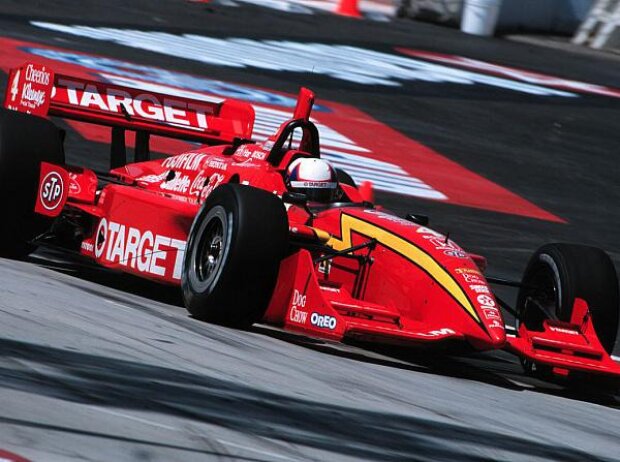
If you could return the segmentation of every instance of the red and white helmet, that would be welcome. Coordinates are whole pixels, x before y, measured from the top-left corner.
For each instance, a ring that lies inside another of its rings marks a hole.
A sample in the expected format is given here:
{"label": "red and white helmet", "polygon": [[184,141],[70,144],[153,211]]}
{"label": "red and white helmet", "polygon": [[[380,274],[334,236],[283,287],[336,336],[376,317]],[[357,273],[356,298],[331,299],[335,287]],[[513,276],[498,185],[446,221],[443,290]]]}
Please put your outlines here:
{"label": "red and white helmet", "polygon": [[286,177],[286,184],[290,191],[302,193],[306,194],[309,201],[318,202],[332,202],[337,198],[338,184],[337,173],[330,163],[325,160],[316,158],[300,158],[292,161],[287,170]]}

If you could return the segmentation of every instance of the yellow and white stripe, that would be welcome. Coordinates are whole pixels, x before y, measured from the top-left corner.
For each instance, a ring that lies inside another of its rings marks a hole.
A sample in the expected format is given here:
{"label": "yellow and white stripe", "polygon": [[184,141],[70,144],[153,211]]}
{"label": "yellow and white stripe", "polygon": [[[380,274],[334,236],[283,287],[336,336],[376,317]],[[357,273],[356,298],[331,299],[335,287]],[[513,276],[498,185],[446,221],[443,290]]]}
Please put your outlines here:
{"label": "yellow and white stripe", "polygon": [[422,269],[459,303],[476,322],[482,324],[479,316],[464,291],[447,270],[442,267],[432,256],[411,242],[383,228],[348,214],[341,213],[341,238],[333,237],[326,243],[336,250],[342,250],[352,246],[352,233],[355,232],[370,238],[376,239],[379,244],[401,255]]}

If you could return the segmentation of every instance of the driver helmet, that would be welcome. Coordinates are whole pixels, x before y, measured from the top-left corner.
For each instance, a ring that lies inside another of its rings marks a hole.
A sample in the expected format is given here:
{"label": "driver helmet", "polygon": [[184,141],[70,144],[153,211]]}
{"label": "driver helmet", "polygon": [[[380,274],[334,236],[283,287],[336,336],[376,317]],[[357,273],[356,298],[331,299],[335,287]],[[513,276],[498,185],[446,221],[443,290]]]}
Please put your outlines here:
{"label": "driver helmet", "polygon": [[300,158],[293,161],[289,166],[286,173],[286,185],[291,192],[296,192],[305,194],[309,201],[326,203],[334,201],[337,197],[338,185],[337,173],[333,166],[326,160],[315,158]]}

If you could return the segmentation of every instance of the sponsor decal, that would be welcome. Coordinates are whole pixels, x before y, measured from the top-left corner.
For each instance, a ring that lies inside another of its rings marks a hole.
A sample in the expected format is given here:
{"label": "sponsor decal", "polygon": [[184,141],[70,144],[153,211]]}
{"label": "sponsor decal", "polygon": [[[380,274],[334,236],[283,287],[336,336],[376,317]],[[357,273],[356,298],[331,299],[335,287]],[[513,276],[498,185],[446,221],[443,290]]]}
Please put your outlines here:
{"label": "sponsor decal", "polygon": [[305,308],[306,304],[307,297],[305,294],[301,294],[296,288],[294,291],[292,304],[295,306],[299,306],[300,307]]}
{"label": "sponsor decal", "polygon": [[434,330],[424,333],[421,332],[416,334],[418,335],[426,337],[437,337],[442,336],[453,335],[457,333],[453,330],[448,328],[442,328],[440,329]]}
{"label": "sponsor decal", "polygon": [[327,315],[322,315],[318,313],[312,312],[310,320],[312,325],[316,327],[332,330],[336,329],[337,325],[337,320],[335,317]]}
{"label": "sponsor decal", "polygon": [[504,329],[504,324],[497,320],[494,320],[488,324],[488,327],[491,328],[495,328]]}
{"label": "sponsor decal", "polygon": [[29,107],[33,108],[37,108],[43,106],[46,100],[46,93],[40,90],[36,90],[32,88],[32,84],[28,83],[22,88],[21,100],[26,103]]}
{"label": "sponsor decal", "polygon": [[495,307],[496,305],[495,300],[489,295],[478,295],[477,300],[479,304],[484,306]]}
{"label": "sponsor decal", "polygon": [[64,184],[62,176],[58,173],[53,171],[47,174],[42,181],[39,193],[40,195],[41,204],[46,210],[51,211],[56,210],[62,203],[64,188]]}
{"label": "sponsor decal", "polygon": [[291,308],[289,316],[289,320],[292,322],[300,324],[305,324],[307,319],[308,313],[308,312],[301,310],[298,309],[294,304]]}
{"label": "sponsor decal", "polygon": [[103,254],[105,249],[105,245],[106,245],[108,241],[107,236],[108,238],[108,224],[107,219],[103,218],[99,223],[95,236],[95,245],[94,243],[95,250],[95,256],[100,259]]}
{"label": "sponsor decal", "polygon": [[296,323],[301,324],[305,324],[308,316],[308,312],[298,308],[305,308],[306,304],[306,295],[301,293],[295,288],[293,295],[289,316],[289,320]]}
{"label": "sponsor decal", "polygon": [[552,331],[566,334],[573,335],[581,335],[577,331],[569,329],[553,326],[549,326],[549,329]]}
{"label": "sponsor decal", "polygon": [[263,146],[263,148],[249,145],[242,145],[235,153],[236,156],[245,158],[250,159],[258,160],[262,160],[266,159],[270,151],[271,147],[269,148]]}
{"label": "sponsor decal", "polygon": [[[42,90],[34,88],[33,84],[41,85],[45,87],[50,86],[51,74],[45,70],[45,67],[38,69],[32,64],[28,64],[25,71],[25,83],[23,87],[21,96],[22,104],[26,103],[32,109],[40,107],[44,105],[46,101],[46,92]],[[14,78],[14,84],[16,83]]]}
{"label": "sponsor decal", "polygon": [[484,315],[486,319],[491,319],[489,320],[497,319],[497,320],[501,319],[501,316],[499,310],[495,308],[486,307],[482,307],[482,310]]}
{"label": "sponsor decal", "polygon": [[214,157],[210,157],[206,163],[206,167],[215,169],[223,171],[226,171],[228,167],[228,163],[225,159]]}
{"label": "sponsor decal", "polygon": [[50,73],[46,71],[44,66],[42,69],[36,69],[33,64],[28,64],[26,70],[25,78],[27,82],[31,83],[35,83],[46,86],[50,84]]}
{"label": "sponsor decal", "polygon": [[223,174],[215,173],[211,175],[208,181],[208,184],[204,187],[200,193],[200,201],[203,202],[213,191],[217,187],[224,181],[225,177]]}
{"label": "sponsor decal", "polygon": [[163,181],[167,178],[170,173],[170,171],[166,171],[158,175],[150,174],[152,175],[147,175],[137,178],[137,181],[148,183],[158,183]]}
{"label": "sponsor decal", "polygon": [[66,78],[59,79],[56,88],[56,98],[61,101],[66,101],[70,104],[117,114],[126,112],[129,116],[152,120],[169,124],[199,129],[208,129],[207,116],[213,112],[212,108],[206,105],[191,103],[172,97],[164,97],[160,99],[157,95],[146,92],[136,92],[132,94],[122,89],[102,87],[97,84],[86,84]]}
{"label": "sponsor decal", "polygon": [[435,247],[435,250],[443,251],[443,253],[449,257],[463,258],[467,258],[468,254],[462,250],[454,241],[452,241],[442,234],[425,226],[420,226],[416,232],[423,235],[421,236],[428,241],[431,245]]}
{"label": "sponsor decal", "polygon": [[445,250],[444,253],[447,256],[464,259],[462,258],[467,258],[468,255],[463,251],[461,250]]}
{"label": "sponsor decal", "polygon": [[[96,258],[133,269],[139,272],[152,275],[171,278],[179,280],[181,276],[182,266],[186,245],[186,241],[174,239],[166,236],[156,234],[149,230],[145,231],[102,218],[97,229],[94,246]],[[172,262],[172,275],[169,270],[170,262]]]}
{"label": "sponsor decal", "polygon": [[490,290],[488,286],[484,284],[473,284],[469,285],[470,290],[478,294],[490,294]]}
{"label": "sponsor decal", "polygon": [[423,238],[427,240],[436,250],[441,251],[447,256],[458,258],[467,258],[468,256],[457,244],[450,240],[445,236],[427,227],[418,227],[417,233],[422,234]]}
{"label": "sponsor decal", "polygon": [[182,193],[186,193],[190,187],[191,182],[188,175],[178,175],[169,181],[163,182],[160,186],[161,189],[171,192]]}
{"label": "sponsor decal", "polygon": [[166,158],[162,163],[163,167],[175,170],[179,169],[182,170],[193,171],[197,171],[201,169],[203,161],[207,158],[207,155],[202,153],[191,153],[191,152]]}
{"label": "sponsor decal", "polygon": [[504,327],[498,320],[502,320],[501,315],[495,301],[491,295],[482,294],[477,296],[477,302],[479,303],[485,318],[493,321],[489,325],[489,327]]}
{"label": "sponsor decal", "polygon": [[[331,269],[331,260],[324,260],[319,263],[318,268],[318,272],[326,277],[329,276]],[[322,288],[325,289],[325,288],[326,287]]]}
{"label": "sponsor decal", "polygon": [[466,274],[461,274],[461,275],[463,279],[466,283],[481,284],[485,284],[485,282],[482,277],[481,275],[472,273],[464,273]]}
{"label": "sponsor decal", "polygon": [[458,268],[454,270],[458,274],[470,274],[474,275],[481,276],[481,274],[479,270],[472,268]]}
{"label": "sponsor decal", "polygon": [[[350,106],[328,102],[314,108],[312,119],[321,134],[322,156],[335,166],[344,169],[358,182],[371,181],[376,190],[490,210],[561,222],[561,219],[539,208],[507,190],[462,167],[438,153],[373,119],[366,114]],[[263,149],[248,152],[248,157],[265,158],[269,149],[268,139],[290,115],[296,101],[295,95],[289,95],[213,80],[160,68],[65,50],[51,49],[46,46],[0,37],[0,66],[3,70],[18,67],[25,61],[37,59],[56,72],[84,79],[94,79],[121,86],[133,88],[132,94],[153,92],[197,99],[209,104],[218,103],[229,97],[253,102],[256,115],[253,138],[263,143]],[[192,144],[155,139],[151,143],[152,151],[173,154],[193,148]],[[106,128],[69,121],[69,124],[87,139],[96,141],[108,136]],[[160,111],[159,105],[144,100],[140,107],[145,111]],[[119,111],[123,95],[112,96],[111,102]],[[100,102],[96,95],[85,96],[95,108]],[[105,106],[110,107],[107,94],[99,94]],[[78,101],[82,100],[82,90],[75,90]],[[380,140],[391,139],[389,147]],[[102,30],[92,27],[93,33]],[[193,55],[209,56],[200,52]],[[360,68],[358,59],[354,67]],[[238,153],[246,152],[243,146]],[[71,29],[75,26],[62,26]]]}
{"label": "sponsor decal", "polygon": [[21,74],[21,70],[18,69],[14,75],[10,88],[11,102],[15,102],[16,98],[19,93],[19,83]]}
{"label": "sponsor decal", "polygon": [[84,241],[81,244],[81,249],[85,251],[85,252],[92,253],[94,252],[94,245],[92,242]]}
{"label": "sponsor decal", "polygon": [[205,176],[203,172],[199,172],[194,179],[190,187],[189,192],[189,196],[200,196],[203,189],[207,184],[208,180],[207,176]]}
{"label": "sponsor decal", "polygon": [[336,182],[318,181],[291,181],[291,186],[296,187],[303,187],[324,188],[336,188],[337,184]]}
{"label": "sponsor decal", "polygon": [[73,195],[78,195],[80,194],[82,190],[80,185],[78,181],[78,174],[69,172],[68,174],[70,182],[69,183],[69,193]]}

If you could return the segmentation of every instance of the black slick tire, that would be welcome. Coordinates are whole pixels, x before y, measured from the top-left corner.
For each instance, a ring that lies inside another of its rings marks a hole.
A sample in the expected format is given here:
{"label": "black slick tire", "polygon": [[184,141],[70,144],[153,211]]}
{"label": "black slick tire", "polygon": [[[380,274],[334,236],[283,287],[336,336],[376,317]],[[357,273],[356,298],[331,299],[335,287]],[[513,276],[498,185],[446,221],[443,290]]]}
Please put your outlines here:
{"label": "black slick tire", "polygon": [[0,108],[0,217],[0,256],[12,258],[24,258],[36,248],[28,242],[49,228],[52,220],[34,213],[35,200],[38,188],[41,161],[62,165],[64,161],[63,138],[61,130],[47,119]]}
{"label": "black slick tire", "polygon": [[528,328],[536,330],[544,318],[542,311],[532,306],[528,299],[533,299],[555,314],[560,321],[570,321],[575,298],[581,298],[587,302],[592,316],[592,321],[599,340],[607,352],[611,354],[617,337],[619,318],[619,287],[615,268],[609,256],[599,248],[582,245],[559,243],[545,245],[536,251],[530,259],[524,274],[517,302],[517,310],[521,322],[525,322]]}
{"label": "black slick tire", "polygon": [[182,278],[183,298],[188,311],[197,319],[238,328],[247,328],[262,318],[273,293],[281,261],[288,248],[288,219],[282,201],[272,193],[248,186],[233,184],[225,184],[215,189],[208,197],[195,219],[190,232],[186,250]]}

